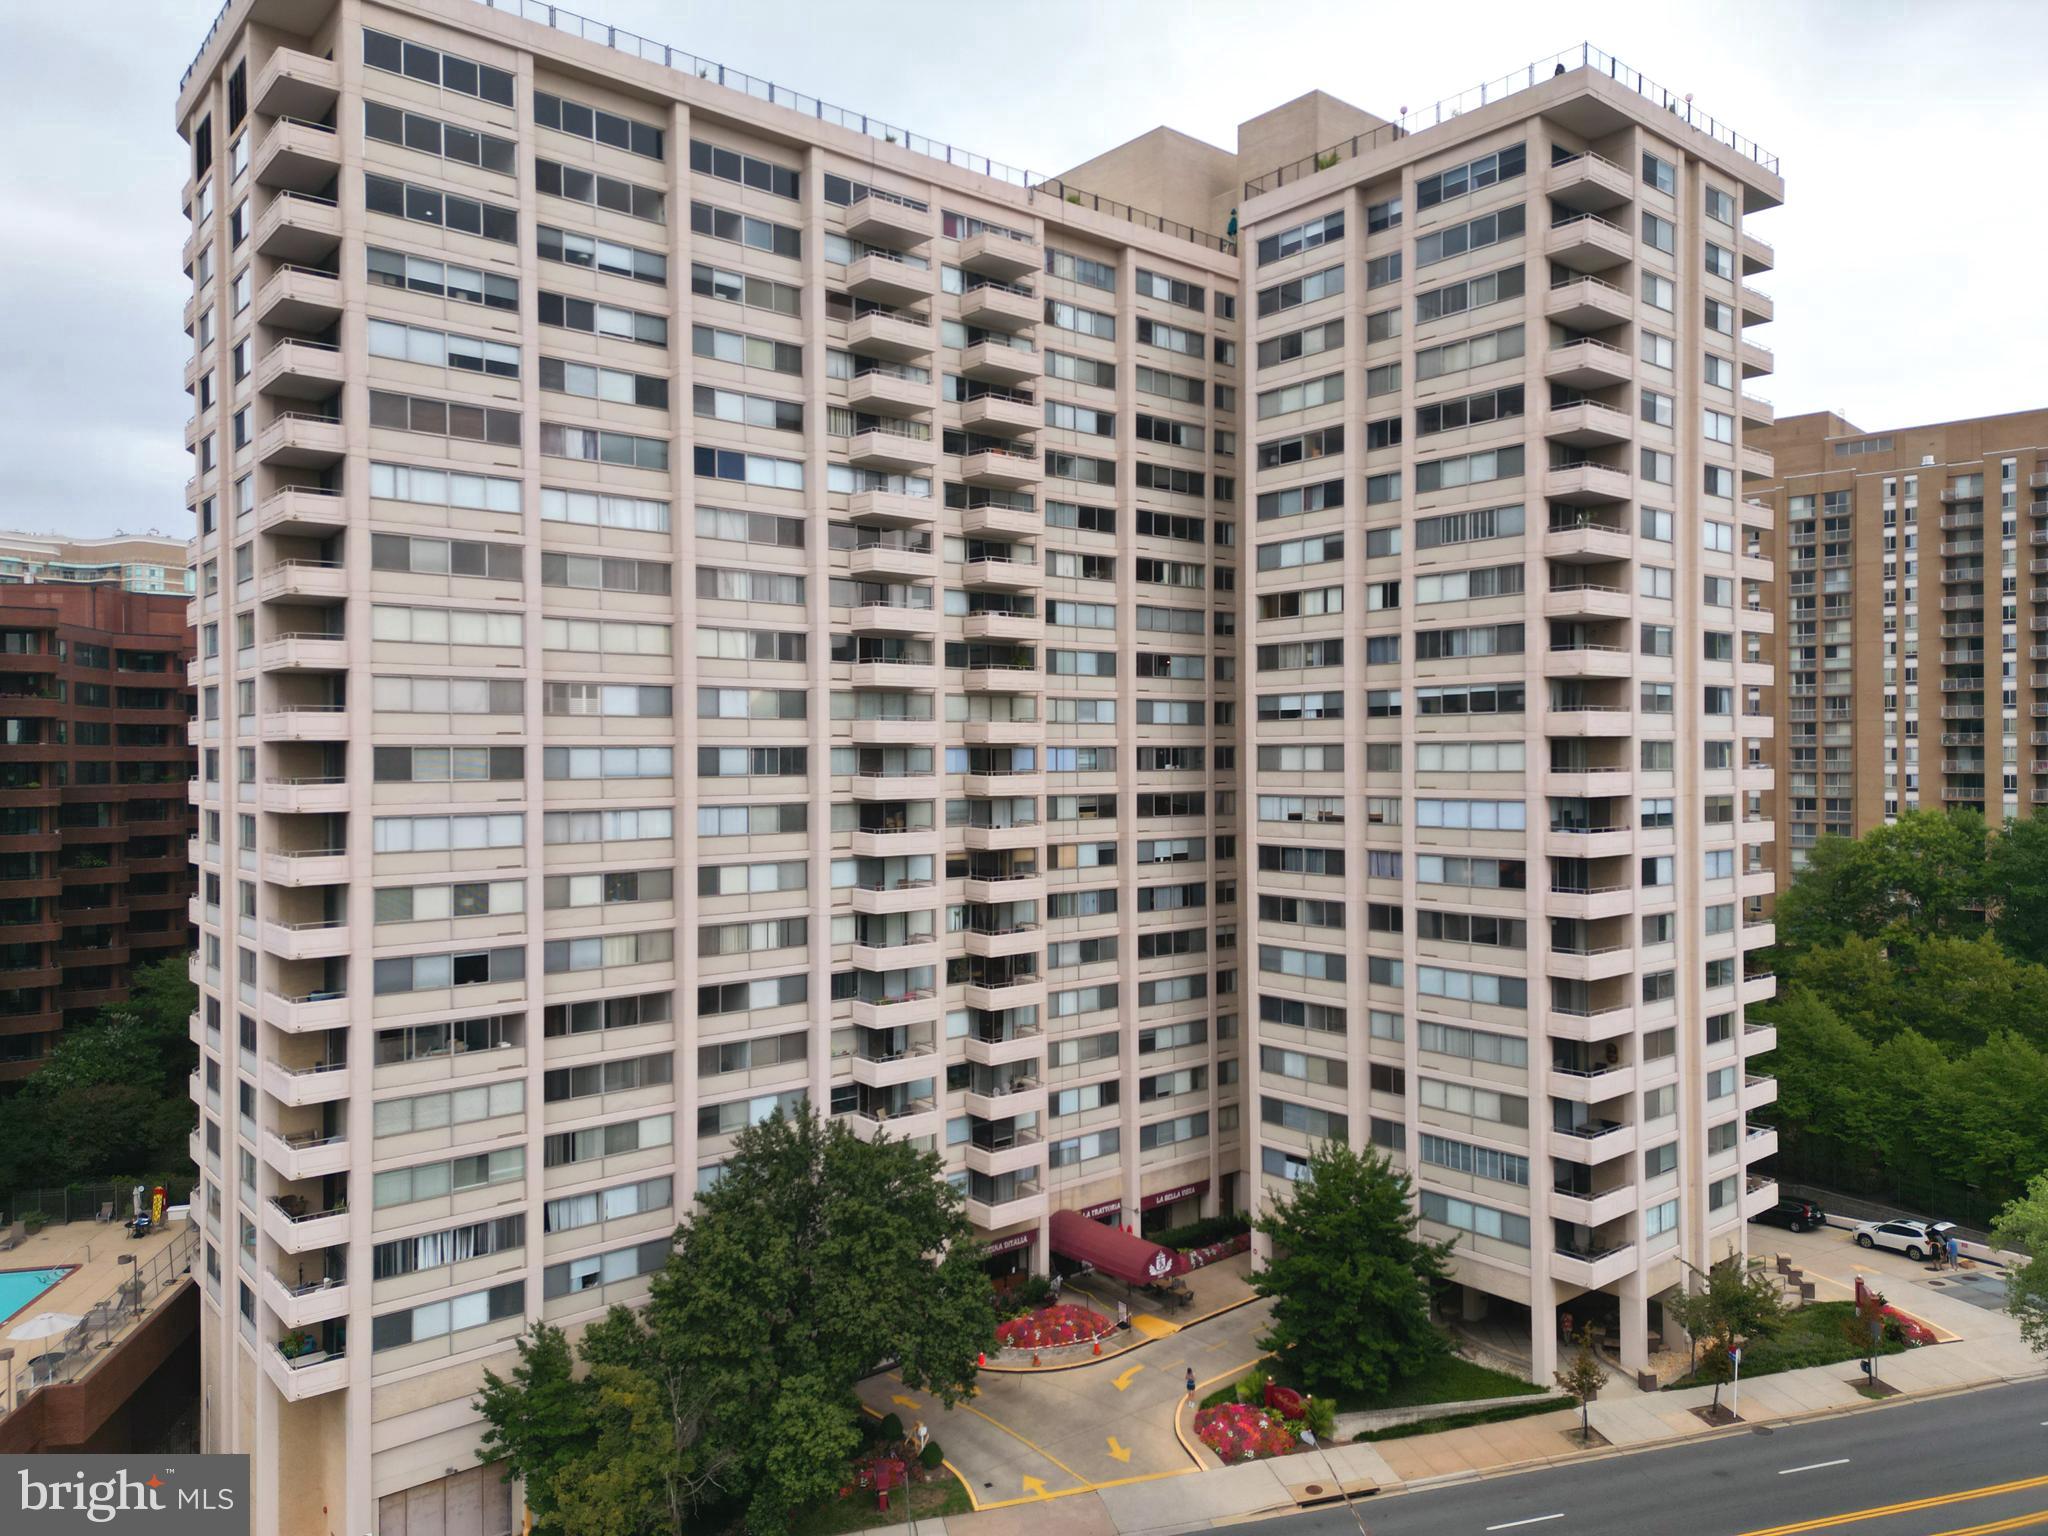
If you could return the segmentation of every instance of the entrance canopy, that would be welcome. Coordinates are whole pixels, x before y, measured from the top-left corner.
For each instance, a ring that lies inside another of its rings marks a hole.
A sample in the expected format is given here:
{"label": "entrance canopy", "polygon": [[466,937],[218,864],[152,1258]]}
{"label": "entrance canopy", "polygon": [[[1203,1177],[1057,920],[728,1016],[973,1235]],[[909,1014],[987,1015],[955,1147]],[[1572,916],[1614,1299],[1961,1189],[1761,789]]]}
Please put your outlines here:
{"label": "entrance canopy", "polygon": [[1092,1265],[1095,1269],[1129,1285],[1140,1286],[1157,1283],[1185,1270],[1185,1262],[1174,1249],[1089,1220],[1074,1211],[1057,1211],[1050,1218],[1050,1247],[1055,1254]]}

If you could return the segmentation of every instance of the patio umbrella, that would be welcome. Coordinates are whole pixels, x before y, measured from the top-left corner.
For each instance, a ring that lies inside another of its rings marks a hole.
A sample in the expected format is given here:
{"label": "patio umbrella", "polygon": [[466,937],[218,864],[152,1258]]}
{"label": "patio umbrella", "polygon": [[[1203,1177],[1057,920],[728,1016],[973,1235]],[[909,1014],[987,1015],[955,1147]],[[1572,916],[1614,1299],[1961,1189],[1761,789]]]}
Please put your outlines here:
{"label": "patio umbrella", "polygon": [[60,1312],[46,1312],[33,1317],[7,1335],[14,1339],[37,1339],[66,1333],[80,1323],[81,1318],[76,1315]]}

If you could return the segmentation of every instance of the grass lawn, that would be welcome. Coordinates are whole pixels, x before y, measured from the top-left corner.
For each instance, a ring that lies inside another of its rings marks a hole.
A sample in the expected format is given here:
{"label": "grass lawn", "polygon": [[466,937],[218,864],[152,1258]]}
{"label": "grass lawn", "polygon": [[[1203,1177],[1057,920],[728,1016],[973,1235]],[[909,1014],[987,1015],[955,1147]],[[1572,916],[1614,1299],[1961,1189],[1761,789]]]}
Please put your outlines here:
{"label": "grass lawn", "polygon": [[[1770,1337],[1751,1341],[1743,1349],[1741,1375],[1746,1379],[1794,1369],[1856,1361],[1864,1357],[1866,1345],[1851,1340],[1847,1326],[1855,1317],[1854,1303],[1847,1301],[1812,1302],[1793,1311],[1778,1332]],[[1886,1339],[1877,1347],[1879,1356],[1901,1353],[1909,1346]],[[1703,1384],[1689,1375],[1668,1385],[1665,1390]]]}
{"label": "grass lawn", "polygon": [[[903,1524],[906,1519],[902,1490],[891,1490],[890,1511],[880,1512],[874,1492],[858,1492],[846,1499],[833,1499],[794,1514],[790,1524],[791,1536],[837,1536],[842,1533]],[[932,1481],[912,1487],[913,1513],[920,1520],[966,1515],[972,1512],[972,1504],[964,1485],[950,1473],[944,1473]]]}
{"label": "grass lawn", "polygon": [[[1544,1393],[1548,1390],[1516,1377],[1449,1354],[1418,1375],[1395,1385],[1388,1393],[1370,1397],[1360,1394],[1338,1394],[1338,1413]],[[1299,1379],[1281,1362],[1261,1362],[1282,1385],[1300,1387]],[[1205,1397],[1201,1406],[1211,1406],[1234,1399],[1234,1382]]]}

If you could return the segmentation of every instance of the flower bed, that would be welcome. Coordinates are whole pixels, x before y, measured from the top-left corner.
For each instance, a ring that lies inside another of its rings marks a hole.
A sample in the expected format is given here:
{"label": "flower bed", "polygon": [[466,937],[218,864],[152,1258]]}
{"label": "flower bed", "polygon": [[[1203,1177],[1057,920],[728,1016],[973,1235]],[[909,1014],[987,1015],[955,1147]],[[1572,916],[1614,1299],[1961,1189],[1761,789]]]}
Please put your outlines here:
{"label": "flower bed", "polygon": [[1197,1435],[1226,1465],[1289,1454],[1301,1448],[1296,1430],[1275,1413],[1258,1406],[1233,1402],[1199,1410],[1194,1421]]}
{"label": "flower bed", "polygon": [[1017,1349],[1040,1349],[1087,1342],[1114,1332],[1114,1325],[1102,1314],[1083,1306],[1059,1304],[1049,1306],[999,1324],[996,1330],[999,1346]]}
{"label": "flower bed", "polygon": [[1194,1270],[1246,1251],[1250,1248],[1250,1233],[1241,1233],[1221,1241],[1181,1251],[1188,1270]]}

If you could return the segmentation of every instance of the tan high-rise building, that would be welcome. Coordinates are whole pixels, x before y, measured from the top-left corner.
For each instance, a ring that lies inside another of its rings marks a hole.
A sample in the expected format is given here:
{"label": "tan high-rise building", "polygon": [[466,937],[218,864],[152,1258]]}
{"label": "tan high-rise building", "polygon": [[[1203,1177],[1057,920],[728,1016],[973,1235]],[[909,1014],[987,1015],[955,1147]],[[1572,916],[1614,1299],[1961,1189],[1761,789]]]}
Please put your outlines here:
{"label": "tan high-rise building", "polygon": [[1754,493],[1774,507],[1785,568],[1779,594],[1780,692],[1787,705],[1776,765],[1783,799],[1781,868],[1796,872],[1822,834],[1858,835],[1915,808],[1970,807],[1997,824],[2048,802],[2048,653],[2048,427],[2048,411],[2031,411],[1870,433],[1829,412],[1784,418],[1754,440],[1774,455],[1775,477]]}
{"label": "tan high-rise building", "polygon": [[[674,1226],[747,1123],[805,1098],[863,1133],[909,1136],[940,1153],[1000,1273],[1048,1267],[1054,1212],[1148,1229],[1255,1203],[1262,1167],[1308,1143],[1302,1124],[1254,1128],[1267,1105],[1323,1110],[1286,1041],[1336,1039],[1358,1107],[1323,1130],[1368,1138],[1368,1058],[1402,1071],[1434,1005],[1372,969],[1373,1024],[1345,1037],[1257,1022],[1266,994],[1307,1002],[1328,984],[1254,968],[1342,910],[1349,883],[1253,872],[1250,753],[1323,728],[1239,715],[1240,680],[1295,624],[1240,625],[1242,535],[1361,524],[1349,553],[1363,579],[1375,535],[1404,523],[1363,423],[1346,478],[1335,435],[1301,453],[1352,493],[1270,526],[1239,508],[1303,477],[1246,462],[1342,417],[1341,388],[1273,411],[1253,399],[1304,370],[1239,352],[1291,330],[1305,290],[1254,321],[1238,295],[1337,263],[1358,296],[1414,233],[1549,192],[1574,222],[1553,234],[1549,208],[1496,239],[1598,272],[1559,297],[1540,281],[1423,335],[1492,328],[1536,304],[1586,338],[1518,364],[1585,397],[1528,415],[1578,460],[1539,485],[1574,526],[1528,525],[1530,626],[1575,620],[1589,638],[1540,670],[1606,697],[1667,683],[1640,731],[1678,754],[1635,769],[1636,715],[1558,700],[1520,769],[1472,779],[1585,867],[1523,917],[1584,919],[1531,988],[1528,1064],[1440,1069],[1444,1082],[1522,1083],[1612,1119],[1473,1136],[1544,1170],[1529,1215],[1577,1213],[1633,1256],[1480,1258],[1460,1278],[1524,1307],[1601,1285],[1641,1299],[1673,1259],[1725,1249],[1742,1205],[1741,1048],[1738,926],[1702,928],[1770,884],[1757,859],[1769,675],[1696,660],[1702,629],[1767,628],[1767,563],[1698,547],[1697,519],[1737,507],[1661,490],[1664,587],[1634,596],[1635,532],[1605,492],[1654,450],[1666,482],[1736,460],[1702,448],[1701,336],[1739,287],[1701,275],[1706,189],[1731,200],[1720,250],[1767,263],[1733,212],[1776,202],[1776,173],[1608,77],[1592,51],[1531,72],[1515,103],[1408,132],[1317,92],[1244,124],[1234,153],[1163,129],[1047,180],[601,25],[545,26],[470,0],[231,0],[181,87],[177,124],[189,143],[196,624],[219,627],[196,732],[222,766],[199,790],[223,902],[203,912],[201,1046],[231,1088],[201,1114],[205,1448],[252,1453],[258,1525],[291,1531],[514,1530],[517,1500],[476,1458],[474,1391],[532,1317],[574,1326],[642,1293]],[[1274,769],[1255,788],[1334,797],[1359,842],[1402,778],[1368,778],[1366,742],[1426,741],[1429,722],[1382,716],[1381,670],[1340,673],[1360,740],[1343,773]],[[1576,173],[1527,171],[1382,231],[1381,202],[1512,137],[1542,166],[1553,143],[1597,150]],[[1654,948],[1607,877],[1640,849],[1677,912]],[[1281,265],[1259,259],[1265,237],[1356,202],[1349,243]],[[1633,362],[1636,273],[1667,274],[1666,307],[1664,373]],[[1700,686],[1755,689],[1720,764],[1701,769]],[[1355,979],[1384,944],[1364,847],[1353,858]],[[1378,315],[1353,318],[1350,398],[1381,403]],[[1254,195],[1245,180],[1326,153],[1331,136],[1377,147]],[[1239,961],[1240,882],[1290,905]],[[1526,832],[1426,832],[1396,812],[1395,838],[1519,848]],[[1354,582],[1352,668],[1392,626]],[[1373,1093],[1415,1151],[1437,1110]],[[1641,614],[1670,655],[1604,648]],[[1246,1034],[1280,1054],[1255,1093],[1243,1086]],[[1635,378],[1664,381],[1662,425],[1637,425]],[[1654,151],[1676,194],[1637,184],[1638,151]],[[1669,995],[1632,1008],[1638,958]],[[1502,910],[1465,891],[1444,904],[1483,922]],[[1541,768],[1546,732],[1587,759]],[[1304,846],[1307,827],[1266,828],[1253,843]],[[1467,1183],[1421,1163],[1428,1200]]]}
{"label": "tan high-rise building", "polygon": [[1740,489],[1770,464],[1743,436],[1762,416],[1740,383],[1772,366],[1749,332],[1771,308],[1744,280],[1772,261],[1747,222],[1783,196],[1774,160],[1631,73],[1595,56],[1513,78],[1425,126],[1381,127],[1250,179],[1242,218],[1246,491],[1245,692],[1246,1158],[1262,1198],[1300,1176],[1319,1137],[1385,1147],[1415,1171],[1425,1232],[1456,1239],[1454,1308],[1528,1342],[1535,1379],[1546,1381],[1564,1320],[1603,1327],[1627,1367],[1643,1363],[1661,1294],[1744,1243],[1744,1217],[1777,1197],[1758,1165],[1776,1139],[1745,1119],[1776,1092],[1752,1061],[1774,1041],[1743,1015],[1773,984],[1747,972],[1747,952],[1771,941],[1773,714],[1770,512]]}

